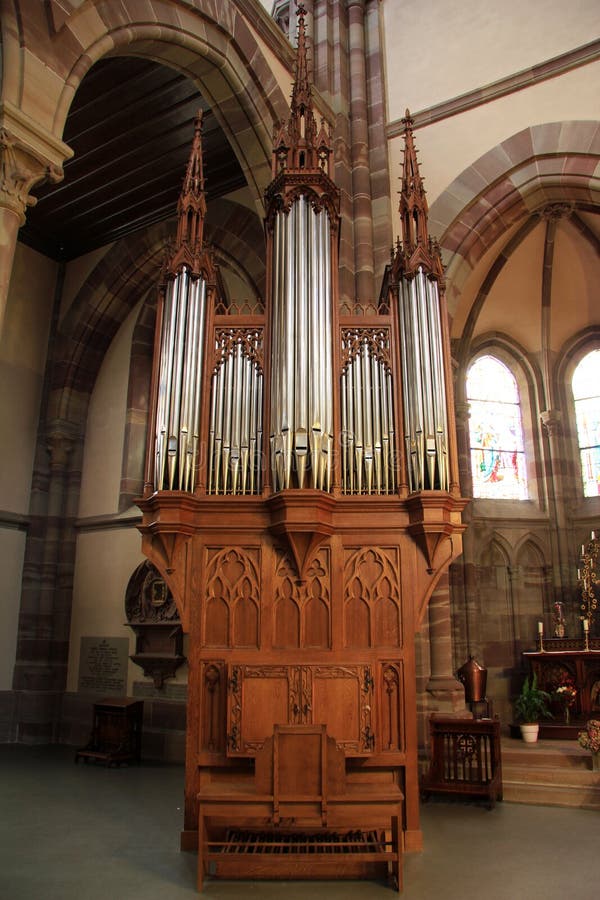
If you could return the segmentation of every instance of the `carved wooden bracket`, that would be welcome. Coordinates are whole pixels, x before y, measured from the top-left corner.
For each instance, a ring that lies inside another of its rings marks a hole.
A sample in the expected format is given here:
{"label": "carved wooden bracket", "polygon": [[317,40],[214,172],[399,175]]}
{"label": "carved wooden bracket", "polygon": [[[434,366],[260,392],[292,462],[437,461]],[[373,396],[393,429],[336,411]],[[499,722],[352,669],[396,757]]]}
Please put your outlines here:
{"label": "carved wooden bracket", "polygon": [[271,516],[270,530],[274,534],[285,539],[294,559],[299,579],[304,581],[306,567],[312,560],[317,549],[334,532],[333,519],[335,499],[319,490],[284,490],[271,497],[267,502]]}
{"label": "carved wooden bracket", "polygon": [[190,594],[186,589],[186,582],[189,565],[189,553],[190,539],[195,532],[194,520],[195,508],[193,497],[188,494],[173,491],[154,494],[151,498],[137,501],[144,515],[144,524],[139,527],[142,537],[142,550],[147,557],[160,572],[172,593],[185,631],[189,628],[188,612],[185,606],[185,598]]}
{"label": "carved wooden bracket", "polygon": [[460,521],[462,512],[469,500],[455,497],[446,492],[432,491],[422,491],[410,496],[406,502],[409,515],[408,531],[415,540],[426,560],[428,574],[432,574],[442,563],[447,563],[460,552],[460,542],[452,542],[445,557],[440,559],[442,546],[455,535],[462,535],[467,526]]}

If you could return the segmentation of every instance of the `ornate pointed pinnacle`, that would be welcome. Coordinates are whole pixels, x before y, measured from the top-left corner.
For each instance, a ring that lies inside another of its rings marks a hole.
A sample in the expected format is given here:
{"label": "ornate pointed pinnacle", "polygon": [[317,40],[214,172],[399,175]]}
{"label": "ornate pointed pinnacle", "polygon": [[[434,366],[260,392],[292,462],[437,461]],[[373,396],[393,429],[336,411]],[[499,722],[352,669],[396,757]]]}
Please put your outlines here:
{"label": "ornate pointed pinnacle", "polygon": [[194,126],[194,135],[186,172],[178,202],[178,225],[176,243],[176,247],[181,248],[184,244],[188,245],[193,254],[202,250],[203,240],[203,228],[206,211],[206,202],[205,198],[201,133],[203,116],[202,110],[198,110]]}
{"label": "ornate pointed pinnacle", "polygon": [[305,110],[312,109],[311,92],[308,77],[307,54],[306,41],[305,22],[306,10],[302,3],[297,3],[298,27],[297,52],[295,66],[295,75],[291,101],[292,114],[303,107]]}
{"label": "ornate pointed pinnacle", "polygon": [[414,121],[406,108],[405,117],[401,120],[404,127],[404,142],[405,140],[402,186],[399,211],[401,215],[402,229],[402,238],[406,247],[413,247],[418,243],[428,244],[428,208],[425,193],[417,159],[417,152],[414,144],[413,133]]}
{"label": "ornate pointed pinnacle", "polygon": [[308,73],[305,22],[306,10],[302,2],[297,2],[298,22],[298,41],[290,108],[289,120],[276,129],[273,149],[272,172],[274,179],[282,174],[291,175],[303,174],[310,171],[321,172],[330,177],[330,158],[332,151],[331,136],[323,120],[319,131],[313,110],[312,91]]}
{"label": "ornate pointed pinnacle", "polygon": [[182,193],[199,193],[204,191],[204,182],[201,133],[202,129],[203,112],[200,108],[197,113],[194,125],[194,134],[193,141],[183,186]]}

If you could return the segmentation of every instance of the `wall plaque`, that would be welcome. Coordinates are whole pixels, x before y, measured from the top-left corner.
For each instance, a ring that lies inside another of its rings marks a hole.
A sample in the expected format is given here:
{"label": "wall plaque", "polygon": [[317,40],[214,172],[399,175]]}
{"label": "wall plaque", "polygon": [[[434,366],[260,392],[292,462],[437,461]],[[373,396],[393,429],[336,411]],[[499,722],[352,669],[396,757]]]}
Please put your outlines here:
{"label": "wall plaque", "polygon": [[106,695],[122,695],[126,693],[127,668],[128,664],[129,642],[128,638],[103,637],[81,637],[78,691],[86,693],[94,693]]}

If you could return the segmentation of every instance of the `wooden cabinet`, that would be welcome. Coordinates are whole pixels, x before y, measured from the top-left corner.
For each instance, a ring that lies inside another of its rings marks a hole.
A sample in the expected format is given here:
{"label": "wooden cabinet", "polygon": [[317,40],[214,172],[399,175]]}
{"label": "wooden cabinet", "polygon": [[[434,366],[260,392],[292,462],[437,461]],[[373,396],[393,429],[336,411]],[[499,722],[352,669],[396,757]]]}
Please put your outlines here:
{"label": "wooden cabinet", "polygon": [[128,698],[108,698],[94,704],[92,732],[88,744],[76,753],[75,761],[79,760],[104,762],[108,765],[126,763],[133,761],[139,763],[141,758],[141,747],[143,712],[143,701],[138,701]]}
{"label": "wooden cabinet", "polygon": [[430,768],[422,783],[422,795],[426,800],[431,793],[442,793],[485,798],[490,808],[494,806],[496,800],[502,800],[502,778],[500,724],[499,719],[473,719],[441,716],[433,714],[430,719],[431,760]]}
{"label": "wooden cabinet", "polygon": [[230,665],[228,677],[227,721],[227,751],[229,755],[254,755],[272,733],[275,725],[299,724],[328,724],[328,733],[335,738],[337,746],[349,756],[361,756],[374,752],[375,740],[372,719],[374,679],[371,665],[314,665]]}

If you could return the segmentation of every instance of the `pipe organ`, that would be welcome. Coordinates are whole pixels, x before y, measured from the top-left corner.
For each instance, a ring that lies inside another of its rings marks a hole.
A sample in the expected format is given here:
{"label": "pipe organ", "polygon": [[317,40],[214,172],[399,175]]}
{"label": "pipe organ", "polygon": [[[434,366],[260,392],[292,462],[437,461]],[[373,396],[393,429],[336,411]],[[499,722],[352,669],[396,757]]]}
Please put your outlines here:
{"label": "pipe organ", "polygon": [[[213,872],[248,877],[243,851],[233,861],[215,849],[231,845],[229,827],[239,821],[234,846],[280,844],[310,846],[316,854],[325,834],[343,826],[353,835],[377,835],[376,865],[388,866],[398,880],[401,851],[420,849],[415,639],[437,580],[461,550],[463,498],[459,497],[452,408],[448,330],[440,255],[427,235],[427,211],[417,166],[410,118],[405,119],[405,172],[401,202],[403,237],[392,256],[386,297],[364,307],[338,295],[338,241],[341,224],[339,192],[332,178],[332,138],[326,125],[317,127],[306,63],[305,10],[298,5],[298,49],[289,120],[275,128],[271,182],[265,193],[267,276],[266,304],[227,304],[217,294],[218,279],[211,252],[201,244],[205,210],[199,121],[180,202],[177,240],[169,253],[157,318],[151,425],[145,492],[141,500],[143,549],[170,588],[190,643],[189,660],[184,848],[199,848],[199,886],[209,862]],[[372,872],[362,837],[357,837],[359,850],[312,867],[281,853],[273,864],[280,875],[309,877],[311,872],[364,877]],[[272,871],[261,859],[252,871]]]}

